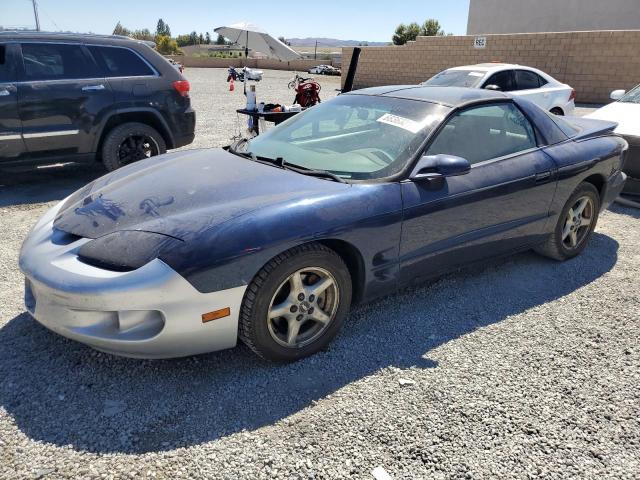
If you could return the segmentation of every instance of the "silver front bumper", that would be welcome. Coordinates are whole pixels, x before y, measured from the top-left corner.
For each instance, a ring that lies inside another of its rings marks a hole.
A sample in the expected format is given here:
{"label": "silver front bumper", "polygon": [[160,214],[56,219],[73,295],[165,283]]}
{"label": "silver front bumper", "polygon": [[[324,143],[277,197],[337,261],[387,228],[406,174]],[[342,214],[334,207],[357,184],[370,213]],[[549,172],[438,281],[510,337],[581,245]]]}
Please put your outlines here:
{"label": "silver front bumper", "polygon": [[[143,358],[171,358],[208,352],[234,347],[237,341],[238,315],[246,286],[210,293],[201,293],[161,260],[156,259],[136,270],[128,272],[116,272],[95,267],[81,262],[77,256],[78,249],[90,239],[73,238],[52,228],[54,218],[63,201],[43,216],[24,241],[20,255],[20,267],[25,276],[25,305],[34,318],[52,331],[100,350],[119,355]],[[230,307],[230,316],[203,323],[202,314]]]}

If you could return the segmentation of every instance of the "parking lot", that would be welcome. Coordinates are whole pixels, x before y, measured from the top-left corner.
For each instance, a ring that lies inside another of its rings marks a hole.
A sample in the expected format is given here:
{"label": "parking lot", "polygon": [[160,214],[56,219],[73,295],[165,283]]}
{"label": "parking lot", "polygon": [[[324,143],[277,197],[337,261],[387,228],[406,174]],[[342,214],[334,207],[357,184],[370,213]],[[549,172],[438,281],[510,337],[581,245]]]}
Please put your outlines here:
{"label": "parking lot", "polygon": [[[287,479],[372,478],[371,471],[380,465],[394,478],[637,478],[640,466],[640,212],[615,205],[601,215],[593,240],[583,255],[562,264],[528,253],[474,267],[355,309],[329,350],[291,365],[266,364],[241,344],[233,350],[171,361],[145,361],[120,358],[97,352],[47,331],[25,313],[22,301],[23,278],[16,265],[21,241],[42,213],[57,201],[104,172],[98,166],[63,166],[0,171],[0,218],[4,237],[0,247],[0,478],[283,478]],[[195,143],[185,148],[219,147],[244,130],[246,119],[234,112],[244,104],[241,82],[229,93],[225,69],[187,69],[198,119]],[[286,88],[293,72],[265,71],[265,79],[257,84],[258,101],[291,104],[294,93]],[[340,78],[320,77],[323,100],[335,96]]]}

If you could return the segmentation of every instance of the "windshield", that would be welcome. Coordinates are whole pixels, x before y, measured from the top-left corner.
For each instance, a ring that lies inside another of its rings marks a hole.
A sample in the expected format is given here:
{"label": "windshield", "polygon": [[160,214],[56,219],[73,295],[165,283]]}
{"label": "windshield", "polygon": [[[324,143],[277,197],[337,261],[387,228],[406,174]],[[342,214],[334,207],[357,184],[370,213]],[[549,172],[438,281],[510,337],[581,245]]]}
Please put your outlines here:
{"label": "windshield", "polygon": [[640,85],[638,85],[628,92],[619,100],[620,102],[633,103],[640,103]]}
{"label": "windshield", "polygon": [[445,70],[423,83],[423,85],[434,86],[444,86],[467,87],[473,88],[478,87],[480,83],[485,75],[485,72],[469,70]]}
{"label": "windshield", "polygon": [[312,107],[245,143],[243,151],[262,157],[274,159],[283,158],[288,164],[300,166],[310,169],[327,171],[345,179],[362,180],[384,178],[401,171],[408,161],[413,156],[432,130],[449,109],[443,106],[421,101],[384,97],[352,94],[340,96]]}

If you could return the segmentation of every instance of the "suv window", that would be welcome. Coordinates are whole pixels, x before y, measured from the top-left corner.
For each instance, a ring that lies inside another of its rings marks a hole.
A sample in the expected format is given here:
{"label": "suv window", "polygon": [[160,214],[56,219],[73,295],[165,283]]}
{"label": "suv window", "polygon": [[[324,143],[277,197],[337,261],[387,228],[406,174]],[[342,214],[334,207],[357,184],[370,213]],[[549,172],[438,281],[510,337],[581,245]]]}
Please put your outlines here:
{"label": "suv window", "polygon": [[501,91],[505,92],[514,90],[515,86],[513,82],[513,76],[511,70],[504,70],[494,74],[485,82],[485,86],[491,85],[495,85],[499,87]]}
{"label": "suv window", "polygon": [[0,82],[5,82],[13,80],[12,75],[12,70],[11,66],[8,62],[7,46],[3,45],[0,45]]}
{"label": "suv window", "polygon": [[127,48],[99,46],[90,46],[89,49],[96,59],[102,66],[107,77],[149,76],[154,75],[154,71],[135,53]]}
{"label": "suv window", "polygon": [[535,72],[524,70],[516,70],[515,73],[516,90],[536,89],[546,84],[547,82],[537,74]]}
{"label": "suv window", "polygon": [[81,45],[63,44],[50,44],[26,43],[21,45],[26,81],[69,79],[94,78],[98,76],[96,65],[85,54]]}
{"label": "suv window", "polygon": [[472,164],[512,154],[537,147],[534,131],[532,125],[517,107],[509,102],[469,108],[457,114],[451,118],[440,132],[426,152],[428,155],[445,154],[453,155],[465,158]]}

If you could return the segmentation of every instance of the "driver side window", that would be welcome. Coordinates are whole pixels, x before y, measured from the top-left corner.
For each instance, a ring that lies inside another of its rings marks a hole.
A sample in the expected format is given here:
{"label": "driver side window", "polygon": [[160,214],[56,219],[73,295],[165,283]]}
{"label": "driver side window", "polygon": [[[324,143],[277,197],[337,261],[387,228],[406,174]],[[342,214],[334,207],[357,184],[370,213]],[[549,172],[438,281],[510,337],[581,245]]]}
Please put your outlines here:
{"label": "driver side window", "polygon": [[485,87],[490,85],[494,85],[498,87],[500,91],[506,92],[514,90],[515,88],[513,77],[513,70],[505,70],[496,73],[491,76],[485,83]]}
{"label": "driver side window", "polygon": [[458,156],[466,159],[472,164],[509,155],[537,147],[536,140],[533,127],[520,110],[512,103],[500,103],[469,108],[454,115],[441,130],[426,152],[427,155],[445,154]]}

